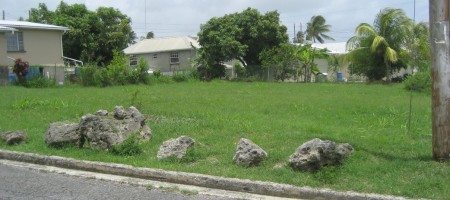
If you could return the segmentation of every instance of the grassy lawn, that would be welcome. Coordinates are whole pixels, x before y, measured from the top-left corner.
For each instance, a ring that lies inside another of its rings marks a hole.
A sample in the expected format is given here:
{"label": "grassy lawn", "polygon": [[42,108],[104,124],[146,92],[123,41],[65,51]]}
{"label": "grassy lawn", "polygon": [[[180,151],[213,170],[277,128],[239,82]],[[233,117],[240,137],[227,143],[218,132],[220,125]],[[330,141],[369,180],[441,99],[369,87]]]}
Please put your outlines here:
{"label": "grassy lawn", "polygon": [[[26,130],[31,140],[26,144],[10,147],[0,142],[0,148],[11,150],[69,157],[79,159],[129,164],[135,166],[146,167],[283,183],[299,186],[323,187],[343,191],[353,191],[397,195],[418,198],[447,199],[450,195],[450,165],[446,163],[438,163],[431,160],[431,97],[426,94],[413,94],[413,110],[411,131],[407,131],[408,123],[410,94],[399,85],[334,84],[244,83],[214,81],[209,83],[196,82],[101,88],[86,88],[71,86],[49,89],[27,89],[19,87],[0,87],[1,96],[0,101],[0,130]],[[46,147],[43,138],[49,123],[59,121],[70,121],[77,122],[82,115],[95,112],[100,109],[112,110],[115,105],[129,106],[134,105],[149,117],[147,121],[153,132],[153,139],[142,145],[145,153],[132,157],[121,157],[108,153],[76,148],[53,149]],[[293,171],[286,165],[288,158],[300,144],[314,138],[327,139],[342,143],[346,142],[352,144],[357,151],[340,167],[328,168],[324,171],[315,174]],[[195,149],[186,161],[180,162],[158,161],[155,156],[159,146],[164,140],[186,134],[197,141]],[[260,166],[248,169],[235,166],[232,161],[237,142],[242,137],[250,139],[267,151],[270,157]]]}

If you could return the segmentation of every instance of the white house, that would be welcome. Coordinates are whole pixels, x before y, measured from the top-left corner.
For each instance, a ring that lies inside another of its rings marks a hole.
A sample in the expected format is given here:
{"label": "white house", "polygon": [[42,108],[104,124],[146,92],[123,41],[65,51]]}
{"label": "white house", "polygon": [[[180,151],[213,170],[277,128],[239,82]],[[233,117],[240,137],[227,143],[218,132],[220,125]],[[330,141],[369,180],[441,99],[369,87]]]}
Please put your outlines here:
{"label": "white house", "polygon": [[174,72],[186,70],[192,68],[193,60],[197,57],[197,53],[196,49],[201,48],[196,38],[187,36],[182,36],[180,37],[167,37],[161,38],[145,39],[123,50],[123,51],[129,58],[129,62],[130,66],[134,66],[137,64],[140,57],[144,58],[149,63],[150,71],[160,70],[164,74],[170,74]]}
{"label": "white house", "polygon": [[[327,59],[320,58],[315,60],[315,62],[317,65],[321,73],[327,76],[327,79],[336,80],[336,79],[340,81],[348,80],[351,74],[351,70],[348,67],[348,65],[344,66],[340,66],[335,70],[330,68],[329,64]],[[331,56],[335,55],[339,56],[340,55],[344,55],[348,53],[348,51],[346,47],[346,42],[339,42],[337,43],[314,43],[313,42],[312,47],[316,49],[327,49],[327,54]]]}

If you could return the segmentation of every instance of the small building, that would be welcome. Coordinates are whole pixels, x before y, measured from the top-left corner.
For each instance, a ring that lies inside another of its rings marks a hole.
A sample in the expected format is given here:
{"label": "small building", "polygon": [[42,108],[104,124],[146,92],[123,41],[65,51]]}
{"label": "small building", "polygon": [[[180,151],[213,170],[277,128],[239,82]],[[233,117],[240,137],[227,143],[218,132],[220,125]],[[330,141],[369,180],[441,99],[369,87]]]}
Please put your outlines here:
{"label": "small building", "polygon": [[149,64],[150,71],[160,70],[161,74],[170,74],[181,71],[192,69],[194,60],[197,56],[197,50],[200,46],[196,38],[187,36],[182,36],[180,37],[167,37],[161,38],[145,39],[124,49],[123,51],[128,57],[130,66],[132,67],[136,66],[140,57],[144,58]]}
{"label": "small building", "polygon": [[21,21],[0,20],[0,67],[6,67],[14,65],[14,60],[19,58],[30,63],[31,66],[39,66],[41,74],[49,78],[53,78],[61,85],[64,81],[64,62],[62,36],[63,36],[64,32],[70,30],[66,27]]}
{"label": "small building", "polygon": [[[352,73],[351,72],[348,68],[348,65],[344,65],[344,63],[339,63],[343,66],[338,66],[335,68],[331,66],[330,65],[328,59],[320,58],[319,58],[315,60],[315,62],[320,72],[321,73],[326,76],[327,79],[330,80],[344,81],[348,80]],[[314,43],[313,42],[312,47],[319,50],[322,49],[326,49],[329,56],[345,56],[348,52],[346,48],[346,42],[339,42],[337,43]]]}

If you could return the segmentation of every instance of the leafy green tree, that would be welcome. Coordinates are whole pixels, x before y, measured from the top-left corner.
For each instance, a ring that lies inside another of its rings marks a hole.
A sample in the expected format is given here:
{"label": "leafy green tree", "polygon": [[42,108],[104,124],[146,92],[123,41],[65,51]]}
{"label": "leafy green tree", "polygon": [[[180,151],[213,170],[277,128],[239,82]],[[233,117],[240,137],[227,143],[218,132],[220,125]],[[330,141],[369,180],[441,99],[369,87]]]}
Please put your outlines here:
{"label": "leafy green tree", "polygon": [[50,11],[44,3],[40,3],[38,8],[31,9],[29,21],[34,22],[64,26],[71,28],[63,36],[63,46],[65,56],[81,60],[87,63],[94,63],[98,65],[107,64],[111,61],[114,55],[113,50],[120,51],[125,48],[130,44],[134,42],[135,34],[131,28],[131,19],[127,16],[123,14],[118,10],[113,8],[100,7],[95,11],[89,11],[84,4],[77,4],[69,5],[62,0],[55,11]]}
{"label": "leafy green tree", "polygon": [[326,24],[326,21],[324,17],[320,15],[316,15],[318,16],[313,16],[307,24],[306,35],[306,40],[313,41],[311,42],[315,43],[317,39],[320,43],[324,43],[324,39],[330,40],[334,40],[335,39],[325,33],[330,32],[331,25]]}
{"label": "leafy green tree", "polygon": [[262,62],[262,66],[268,70],[271,70],[275,72],[275,79],[280,80],[284,82],[287,79],[291,78],[291,76],[296,74],[296,69],[298,68],[299,62],[297,54],[297,50],[295,46],[287,43],[284,43],[279,46],[270,49],[266,49],[260,53],[260,58]]}
{"label": "leafy green tree", "polygon": [[222,71],[223,63],[234,59],[239,60],[246,69],[248,75],[255,75],[261,71],[261,62],[259,59],[259,55],[263,50],[277,46],[288,41],[287,28],[280,24],[279,14],[275,11],[265,13],[264,15],[260,14],[258,10],[249,8],[240,13],[229,14],[222,17],[215,17],[211,19],[205,24],[201,25],[200,32],[198,33],[200,46],[202,46],[199,60],[202,64],[204,70],[208,70],[211,77],[217,77]]}
{"label": "leafy green tree", "polygon": [[299,66],[300,68],[297,72],[299,73],[300,70],[303,71],[304,78],[304,82],[311,82],[311,77],[314,72],[314,74],[320,72],[315,61],[316,58],[327,58],[328,56],[327,51],[326,49],[322,49],[318,50],[313,48],[311,44],[305,44],[307,45],[302,45],[298,47],[298,51],[297,55],[301,65]]}
{"label": "leafy green tree", "polygon": [[154,38],[154,34],[151,30],[151,32],[148,32],[146,36],[146,39],[150,39]]}
{"label": "leafy green tree", "polygon": [[380,80],[385,77],[390,81],[390,77],[393,72],[402,68],[406,68],[408,60],[408,52],[401,47],[406,46],[408,36],[411,36],[411,30],[413,26],[412,20],[406,16],[403,10],[400,9],[386,8],[377,15],[373,26],[366,23],[361,23],[356,29],[356,35],[349,39],[346,46],[351,50],[347,57],[352,63],[356,72],[365,75],[371,80]]}
{"label": "leafy green tree", "polygon": [[408,37],[409,41],[408,41],[406,46],[411,53],[411,61],[410,65],[417,67],[419,71],[429,71],[431,64],[431,58],[429,40],[429,25],[425,22],[420,22],[422,23],[415,24],[413,30],[412,36]]}

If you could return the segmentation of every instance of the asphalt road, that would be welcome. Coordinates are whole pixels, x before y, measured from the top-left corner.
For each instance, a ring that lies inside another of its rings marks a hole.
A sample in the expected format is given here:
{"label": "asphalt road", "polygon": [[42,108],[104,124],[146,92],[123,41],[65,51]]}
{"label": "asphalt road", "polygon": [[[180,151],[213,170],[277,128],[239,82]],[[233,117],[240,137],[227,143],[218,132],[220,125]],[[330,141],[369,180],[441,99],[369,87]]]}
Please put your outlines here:
{"label": "asphalt road", "polygon": [[175,200],[220,200],[233,199],[235,198],[213,196],[201,194],[196,194],[196,191],[181,190],[176,187],[156,188],[153,186],[138,186],[118,181],[114,181],[100,180],[96,178],[75,176],[64,174],[51,172],[44,170],[36,169],[32,169],[25,167],[7,165],[0,163],[0,200],[7,200],[11,199],[16,200],[26,200],[30,199],[37,200],[41,199],[50,200],[63,200],[67,199],[74,200],[82,200],[87,199],[92,200],[99,199],[104,200],[125,199],[129,200],[136,199]]}

